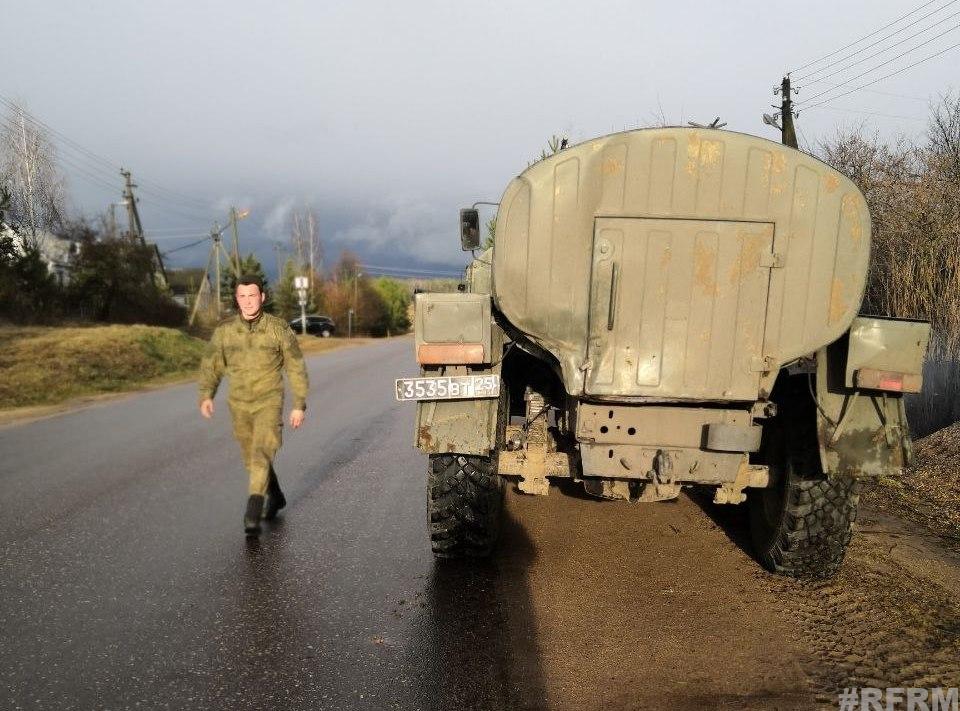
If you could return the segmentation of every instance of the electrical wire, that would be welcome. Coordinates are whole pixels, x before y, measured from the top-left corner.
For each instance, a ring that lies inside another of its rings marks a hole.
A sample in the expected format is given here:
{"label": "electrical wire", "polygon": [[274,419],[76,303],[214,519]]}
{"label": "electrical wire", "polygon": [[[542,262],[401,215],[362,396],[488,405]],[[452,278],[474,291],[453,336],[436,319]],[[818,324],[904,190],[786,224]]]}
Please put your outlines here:
{"label": "electrical wire", "polygon": [[210,237],[206,237],[206,238],[192,242],[188,244],[184,245],[165,251],[161,253],[164,258],[176,252],[194,247],[203,243],[207,241]]}
{"label": "electrical wire", "polygon": [[[805,75],[796,79],[796,81],[803,81],[855,56],[860,53],[877,45],[918,24],[924,20],[938,13],[947,7],[954,4],[958,0],[952,0],[944,5],[916,20],[866,46],[862,47],[851,53]],[[947,21],[957,15],[955,14],[938,20],[923,30],[910,37],[899,40],[880,52],[887,51]]]}
{"label": "electrical wire", "polygon": [[814,65],[864,41],[897,24],[901,21],[933,4],[941,0],[931,0],[929,1],[873,32],[860,38],[837,50],[806,64],[796,68],[793,72],[798,72],[806,68]]}
{"label": "electrical wire", "polygon": [[829,102],[856,92],[861,90],[867,87],[904,72],[954,49],[960,47],[960,43],[958,43],[926,57],[916,62],[861,86],[835,96],[813,105],[804,105],[804,110],[807,110],[825,105]]}
{"label": "electrical wire", "polygon": [[875,94],[907,99],[919,101],[924,102],[928,102],[929,98],[918,97],[907,95],[871,89],[864,89],[866,92]]}
{"label": "electrical wire", "polygon": [[887,118],[909,120],[923,122],[925,119],[917,117],[897,115],[883,113],[864,110],[841,107],[830,106],[829,104],[823,104],[822,108],[835,111],[855,113]]}
{"label": "electrical wire", "polygon": [[[51,135],[58,138],[62,148],[68,148],[83,156],[94,165],[89,166],[90,170],[96,170],[113,175],[122,171],[122,166],[88,149],[27,111],[16,102],[0,93],[0,103],[6,106],[27,121],[43,129]],[[200,199],[184,195],[161,185],[155,181],[144,178],[138,176],[138,181],[146,184],[141,191],[154,194],[155,202],[173,202],[183,207],[206,212],[210,207]],[[192,205],[182,205],[188,202]]]}
{"label": "electrical wire", "polygon": [[[960,16],[960,12],[957,12],[901,41],[880,50],[857,61],[840,68],[831,73],[817,78],[810,81],[806,81],[806,77],[796,79],[797,83],[804,82],[802,86],[806,87],[829,79],[867,61],[883,54],[927,32],[937,26],[942,24],[948,20]],[[813,76],[820,72],[815,72],[809,76]],[[960,28],[959,24],[952,29]]]}
{"label": "electrical wire", "polygon": [[209,232],[195,231],[188,234],[166,235],[156,235],[149,229],[144,231],[144,237],[152,241],[157,241],[174,240],[201,237],[209,238],[210,234]]}
{"label": "electrical wire", "polygon": [[882,67],[887,65],[922,47],[959,28],[960,28],[960,23],[950,29],[924,42],[919,45],[896,56],[872,68],[808,98],[801,102],[796,103],[797,108],[811,101],[828,94],[833,91],[876,71]]}

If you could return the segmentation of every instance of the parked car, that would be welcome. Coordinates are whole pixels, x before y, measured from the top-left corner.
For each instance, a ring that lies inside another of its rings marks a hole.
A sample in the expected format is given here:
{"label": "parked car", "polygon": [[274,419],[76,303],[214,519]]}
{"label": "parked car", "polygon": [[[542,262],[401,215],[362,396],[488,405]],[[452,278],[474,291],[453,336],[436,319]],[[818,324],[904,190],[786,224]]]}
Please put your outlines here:
{"label": "parked car", "polygon": [[[306,332],[310,334],[325,338],[334,335],[336,328],[335,324],[328,316],[312,315],[307,316]],[[302,333],[301,318],[298,317],[289,321],[290,328],[297,333]]]}

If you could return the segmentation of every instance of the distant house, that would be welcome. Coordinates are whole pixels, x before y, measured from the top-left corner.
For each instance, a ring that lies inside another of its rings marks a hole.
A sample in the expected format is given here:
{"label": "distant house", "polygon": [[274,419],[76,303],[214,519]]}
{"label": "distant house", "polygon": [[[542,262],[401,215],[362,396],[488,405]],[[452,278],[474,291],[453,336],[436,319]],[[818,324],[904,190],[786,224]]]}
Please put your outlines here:
{"label": "distant house", "polygon": [[201,268],[186,268],[184,269],[173,269],[166,271],[167,283],[171,290],[173,299],[185,307],[192,307],[199,292],[201,300],[201,308],[203,308],[209,300],[211,291],[211,285],[205,270]]}
{"label": "distant house", "polygon": [[79,243],[73,240],[67,239],[45,231],[37,231],[35,236],[26,236],[14,231],[5,223],[0,223],[0,232],[3,236],[12,237],[14,244],[22,253],[25,245],[25,240],[35,240],[40,252],[41,257],[47,265],[49,272],[61,286],[69,283],[79,251]]}

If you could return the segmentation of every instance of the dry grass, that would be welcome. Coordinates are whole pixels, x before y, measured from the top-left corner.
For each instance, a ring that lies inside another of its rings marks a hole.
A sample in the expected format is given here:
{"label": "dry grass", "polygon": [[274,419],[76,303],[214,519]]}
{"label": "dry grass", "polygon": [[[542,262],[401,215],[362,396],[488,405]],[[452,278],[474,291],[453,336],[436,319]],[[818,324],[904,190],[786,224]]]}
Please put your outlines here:
{"label": "dry grass", "polygon": [[51,404],[86,395],[126,391],[150,384],[178,379],[193,374],[198,367],[205,343],[174,329],[144,326],[116,326],[52,328],[0,328],[0,409]]}
{"label": "dry grass", "polygon": [[916,463],[897,478],[880,483],[864,497],[867,502],[877,505],[882,509],[917,523],[949,542],[960,549],[960,423],[956,423],[916,442]]}

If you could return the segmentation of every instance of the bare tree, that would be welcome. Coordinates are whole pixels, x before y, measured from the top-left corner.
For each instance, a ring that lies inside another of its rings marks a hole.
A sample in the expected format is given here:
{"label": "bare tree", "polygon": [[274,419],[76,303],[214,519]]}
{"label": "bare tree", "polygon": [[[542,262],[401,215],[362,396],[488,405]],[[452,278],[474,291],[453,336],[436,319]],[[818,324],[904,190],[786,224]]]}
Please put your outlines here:
{"label": "bare tree", "polygon": [[9,188],[11,198],[10,211],[23,226],[25,235],[36,240],[41,230],[52,231],[63,223],[65,196],[64,178],[57,168],[55,149],[46,132],[22,107],[15,105],[0,130],[0,177]]}
{"label": "bare tree", "polygon": [[294,212],[293,217],[291,239],[293,250],[297,257],[298,273],[309,276],[310,290],[309,304],[311,309],[315,309],[321,304],[321,286],[323,270],[323,249],[320,240],[316,216],[312,208]]}

